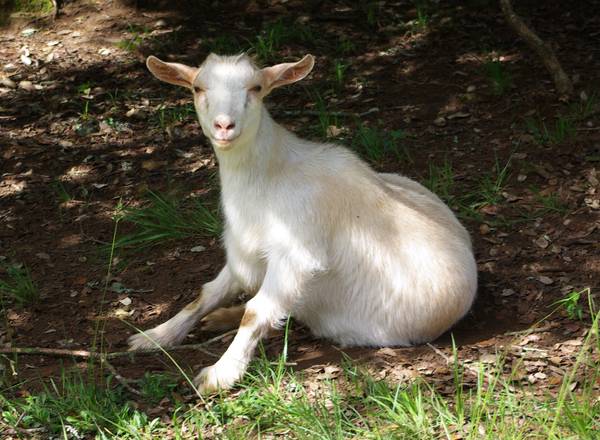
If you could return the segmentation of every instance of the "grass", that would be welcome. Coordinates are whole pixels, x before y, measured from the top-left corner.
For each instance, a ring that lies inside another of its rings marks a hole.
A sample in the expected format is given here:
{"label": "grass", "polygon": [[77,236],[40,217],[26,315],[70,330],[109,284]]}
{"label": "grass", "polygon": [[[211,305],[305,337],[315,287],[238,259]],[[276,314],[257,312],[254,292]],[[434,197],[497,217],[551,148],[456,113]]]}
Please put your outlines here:
{"label": "grass", "polygon": [[559,114],[550,121],[546,121],[541,117],[525,119],[525,123],[528,130],[533,136],[536,142],[540,144],[551,145],[557,145],[570,140],[576,136],[577,132],[577,126],[598,112],[598,98],[595,92],[584,99],[569,105],[564,114]]}
{"label": "grass", "polygon": [[12,11],[18,12],[37,13],[44,14],[52,12],[54,9],[54,7],[51,0],[16,0],[13,2],[6,2],[5,5],[8,6],[12,6]]}
{"label": "grass", "polygon": [[149,191],[146,204],[142,207],[132,207],[124,208],[121,214],[121,223],[133,225],[134,229],[131,233],[123,235],[116,240],[115,249],[142,249],[169,240],[186,238],[196,236],[207,236],[218,237],[222,231],[222,222],[216,210],[198,201],[193,202],[190,206],[184,206],[182,201],[172,197]]}
{"label": "grass", "polygon": [[371,127],[364,124],[360,123],[355,132],[352,147],[363,157],[373,164],[378,165],[382,165],[385,159],[391,157],[401,160],[412,162],[410,154],[406,147],[400,142],[407,137],[403,130],[385,130],[380,127]]}
{"label": "grass", "polygon": [[555,145],[560,144],[572,138],[576,135],[576,127],[574,121],[571,117],[558,115],[555,119],[553,124],[548,124],[541,118],[530,118],[525,121],[528,129],[532,134],[537,143],[542,144]]}
{"label": "grass", "polygon": [[56,179],[50,183],[50,187],[52,191],[55,195],[59,203],[63,203],[68,202],[74,199],[73,195],[70,194],[65,185],[62,181]]}
{"label": "grass", "polygon": [[414,21],[414,26],[415,30],[421,32],[426,30],[429,24],[430,20],[430,16],[429,11],[430,7],[429,2],[422,0],[413,1],[417,13],[417,17]]}
{"label": "grass", "polygon": [[533,190],[535,194],[535,200],[542,206],[536,213],[537,217],[538,216],[550,213],[557,213],[563,215],[567,213],[569,209],[568,205],[561,201],[560,197],[555,193],[545,195],[534,189]]}
{"label": "grass", "polygon": [[509,175],[509,168],[511,160],[510,157],[507,162],[503,165],[499,162],[497,156],[491,172],[483,175],[478,184],[478,189],[475,193],[475,201],[471,203],[472,207],[480,207],[486,205],[494,205],[498,203],[502,200],[502,192],[506,185]]}
{"label": "grass", "polygon": [[570,319],[584,321],[584,312],[585,310],[581,303],[581,299],[586,295],[588,300],[589,307],[593,313],[593,304],[590,303],[591,297],[591,292],[589,288],[580,291],[574,290],[566,294],[562,299],[556,301],[551,305],[556,307],[556,309],[564,309],[565,312]]}
{"label": "grass", "polygon": [[181,105],[170,107],[163,105],[160,106],[155,114],[151,118],[151,123],[156,126],[160,127],[163,130],[177,123],[179,123],[192,118],[196,115],[194,107],[191,103],[185,105]]}
{"label": "grass", "polygon": [[505,94],[509,90],[512,85],[512,80],[510,75],[506,70],[502,62],[497,58],[491,58],[483,62],[484,71],[492,88],[494,94],[501,96]]}
{"label": "grass", "polygon": [[346,84],[346,72],[349,66],[340,60],[335,60],[333,67],[333,76],[334,80],[333,81],[335,90],[339,91],[343,90]]}
{"label": "grass", "polygon": [[576,122],[581,122],[587,119],[593,115],[598,111],[598,95],[594,92],[589,96],[585,99],[573,103],[569,106],[567,114]]}
{"label": "grass", "polygon": [[429,164],[429,175],[422,183],[431,191],[436,194],[445,202],[451,206],[455,197],[453,194],[455,185],[453,168],[451,163],[446,160],[439,166],[432,163]]}
{"label": "grass", "polygon": [[325,101],[321,95],[317,92],[314,92],[313,99],[315,102],[317,114],[318,122],[318,126],[317,135],[324,139],[330,138],[330,127],[338,127],[340,124],[340,119],[335,112],[329,110]]}
{"label": "grass", "polygon": [[302,25],[294,21],[290,22],[282,20],[278,20],[266,24],[254,41],[249,42],[250,47],[249,51],[254,54],[262,62],[266,63],[280,59],[278,51],[283,47],[293,44],[312,45],[316,42],[317,38],[312,31],[307,25]]}
{"label": "grass", "polygon": [[138,49],[142,44],[150,32],[150,29],[144,26],[140,26],[135,24],[128,24],[128,32],[131,36],[122,40],[117,43],[117,47],[127,51],[134,51]]}
{"label": "grass", "polygon": [[33,281],[29,270],[25,265],[19,264],[4,264],[2,267],[4,274],[0,274],[0,297],[3,303],[5,298],[15,302],[20,307],[24,306],[35,301],[39,298],[39,292],[36,285]]}
{"label": "grass", "polygon": [[[600,401],[595,397],[594,382],[600,378],[598,365],[594,365],[591,351],[600,349],[598,338],[598,318],[596,314],[573,366],[566,372],[558,393],[551,393],[512,379],[520,361],[509,363],[499,354],[497,364],[471,364],[479,373],[475,376],[466,370],[455,347],[448,381],[439,382],[418,378],[395,383],[376,379],[362,366],[345,359],[336,370],[336,377],[318,379],[313,375],[295,372],[286,366],[286,341],[281,355],[273,363],[262,353],[251,365],[249,371],[235,393],[223,392],[195,403],[182,403],[173,381],[162,375],[145,375],[140,384],[145,397],[138,410],[133,408],[126,391],[109,379],[101,385],[93,384],[80,372],[63,374],[60,380],[52,380],[42,391],[15,398],[6,390],[0,392],[1,416],[3,424],[10,427],[18,425],[21,429],[44,428],[46,433],[60,435],[66,431],[90,438],[217,438],[236,439],[277,437],[295,439],[390,439],[404,438],[427,439],[497,439],[595,439],[600,431]],[[159,399],[164,402],[163,417],[147,415]],[[571,385],[576,379],[577,387]]]}

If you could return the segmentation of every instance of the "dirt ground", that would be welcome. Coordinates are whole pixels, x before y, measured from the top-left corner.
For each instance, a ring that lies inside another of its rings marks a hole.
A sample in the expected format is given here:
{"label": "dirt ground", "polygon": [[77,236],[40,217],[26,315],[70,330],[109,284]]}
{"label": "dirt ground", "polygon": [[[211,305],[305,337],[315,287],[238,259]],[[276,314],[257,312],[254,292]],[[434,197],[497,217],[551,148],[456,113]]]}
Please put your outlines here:
{"label": "dirt ground", "polygon": [[[453,163],[455,191],[475,191],[482,177],[509,163],[507,179],[496,203],[478,206],[478,216],[463,219],[473,239],[479,270],[479,295],[473,310],[453,330],[461,363],[494,362],[498,351],[506,351],[509,360],[523,360],[521,380],[552,391],[573,361],[587,326],[561,309],[527,335],[515,333],[533,325],[553,310],[551,304],[574,291],[597,292],[600,282],[600,174],[600,115],[593,97],[600,80],[600,3],[588,1],[562,7],[559,2],[527,3],[522,11],[542,37],[551,41],[567,71],[575,80],[577,95],[571,103],[559,101],[547,71],[506,26],[494,2],[452,2],[434,7],[424,28],[400,25],[419,18],[413,2],[380,2],[372,20],[369,11],[349,7],[350,2],[255,1],[215,2],[201,11],[137,10],[104,0],[68,2],[55,22],[20,23],[0,30],[0,220],[0,254],[4,260],[25,263],[40,291],[41,300],[24,308],[6,303],[7,326],[0,327],[0,344],[16,347],[90,348],[99,327],[108,351],[124,351],[132,328],[120,319],[146,329],[169,318],[221,269],[224,256],[219,240],[201,237],[165,243],[118,259],[103,293],[109,259],[104,247],[114,238],[116,205],[141,203],[147,190],[167,192],[173,190],[215,199],[214,176],[218,165],[192,114],[164,121],[169,109],[191,103],[186,91],[157,82],[142,64],[149,53],[195,65],[230,35],[242,43],[253,40],[266,23],[282,19],[302,24],[318,37],[309,42],[293,40],[278,47],[272,61],[286,61],[310,52],[318,59],[313,73],[303,84],[290,87],[267,98],[274,119],[304,136],[317,138],[314,90],[329,90],[335,59],[346,64],[345,79],[335,92],[324,94],[328,109],[351,115],[363,114],[362,122],[404,132],[410,159],[390,157],[373,166],[425,181],[433,164]],[[429,346],[409,348],[359,349],[343,350],[366,365],[378,376],[396,380],[422,375],[441,385],[452,376],[445,359]],[[339,347],[313,338],[300,323],[294,323],[289,343],[289,360],[308,373],[322,374],[327,365],[336,365],[342,357]],[[558,142],[538,142],[525,121],[544,120],[549,126],[580,103],[582,90],[595,107],[576,123],[576,132]],[[57,376],[72,359],[47,356],[19,357],[19,380]],[[145,356],[142,362],[114,361],[120,374],[133,379],[148,371],[176,370],[162,355]],[[510,86],[502,95],[494,92],[483,61],[496,53],[510,76]],[[215,361],[205,354],[191,350],[174,355],[184,366],[195,370]],[[358,121],[352,116],[340,124],[342,141],[351,144]],[[269,356],[278,353],[283,343],[279,334],[265,343]],[[447,355],[452,354],[450,334],[433,343]],[[197,330],[185,343],[194,343],[215,335]],[[227,345],[227,337],[207,348],[219,355]],[[351,41],[342,54],[335,46],[337,41]],[[583,320],[587,315],[587,300],[582,296]],[[120,222],[118,235],[132,227]],[[31,380],[22,385],[25,389],[37,386]],[[550,199],[555,209],[543,209]],[[189,251],[203,245],[203,252]]]}

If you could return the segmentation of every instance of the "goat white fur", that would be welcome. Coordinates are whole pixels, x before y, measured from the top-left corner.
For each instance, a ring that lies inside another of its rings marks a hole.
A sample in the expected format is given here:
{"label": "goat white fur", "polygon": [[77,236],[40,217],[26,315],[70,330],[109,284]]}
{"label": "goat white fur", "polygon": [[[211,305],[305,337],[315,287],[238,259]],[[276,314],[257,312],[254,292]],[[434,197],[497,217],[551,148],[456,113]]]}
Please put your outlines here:
{"label": "goat white fur", "polygon": [[343,345],[382,346],[406,346],[434,340],[466,314],[474,299],[477,286],[477,272],[469,235],[450,210],[438,197],[416,182],[396,174],[378,174],[348,150],[340,146],[301,140],[274,121],[261,102],[273,88],[300,80],[312,70],[314,59],[310,54],[297,62],[258,69],[247,56],[223,57],[212,54],[199,69],[148,57],[147,67],[158,79],[192,89],[196,108],[203,131],[213,145],[219,164],[225,222],[224,243],[228,260],[217,277],[203,286],[200,296],[168,321],[149,331],[132,336],[129,342],[132,349],[178,344],[199,320],[244,290],[255,295],[246,305],[244,316],[233,342],[215,365],[203,369],[195,380],[201,392],[230,387],[243,375],[259,340],[274,326],[290,315],[304,323],[317,335]]}

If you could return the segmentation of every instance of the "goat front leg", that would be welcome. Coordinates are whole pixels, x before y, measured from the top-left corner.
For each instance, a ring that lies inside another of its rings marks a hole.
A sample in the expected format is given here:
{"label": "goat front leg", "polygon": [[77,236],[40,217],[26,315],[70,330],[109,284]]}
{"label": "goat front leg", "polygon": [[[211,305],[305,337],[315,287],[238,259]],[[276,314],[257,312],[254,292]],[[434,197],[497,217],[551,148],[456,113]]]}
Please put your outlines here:
{"label": "goat front leg", "polygon": [[227,265],[220,272],[215,279],[203,285],[202,290],[198,298],[187,305],[172,318],[156,327],[150,330],[131,336],[128,341],[130,350],[150,348],[154,348],[157,344],[164,348],[181,343],[186,336],[199,320],[242,291]]}
{"label": "goat front leg", "polygon": [[271,328],[278,327],[281,323],[290,313],[298,295],[302,295],[306,282],[315,272],[310,269],[301,269],[302,265],[297,262],[285,261],[269,262],[263,283],[256,296],[247,302],[244,314],[238,331],[233,341],[217,363],[202,370],[195,379],[195,383],[200,392],[206,393],[219,389],[226,389],[231,387],[236,381],[242,377],[253,356],[256,346],[261,339],[266,336]]}
{"label": "goat front leg", "polygon": [[205,368],[197,375],[194,382],[200,392],[205,393],[214,391],[218,389],[229,389],[236,381],[242,377],[250,362],[258,342],[267,335],[270,329],[277,326],[288,314],[276,298],[272,298],[266,293],[260,292],[246,304],[245,311],[236,336],[222,357],[213,365]]}

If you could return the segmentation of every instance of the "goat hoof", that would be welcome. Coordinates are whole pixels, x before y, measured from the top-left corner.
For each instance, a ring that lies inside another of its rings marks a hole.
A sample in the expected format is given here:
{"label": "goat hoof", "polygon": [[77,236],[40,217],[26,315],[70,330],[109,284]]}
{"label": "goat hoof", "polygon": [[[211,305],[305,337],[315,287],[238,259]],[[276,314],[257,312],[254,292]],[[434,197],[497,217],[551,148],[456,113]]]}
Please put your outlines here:
{"label": "goat hoof", "polygon": [[194,380],[194,384],[200,393],[207,394],[220,390],[230,389],[243,374],[244,370],[241,370],[230,362],[224,361],[218,361],[217,363],[211,366],[203,368]]}

